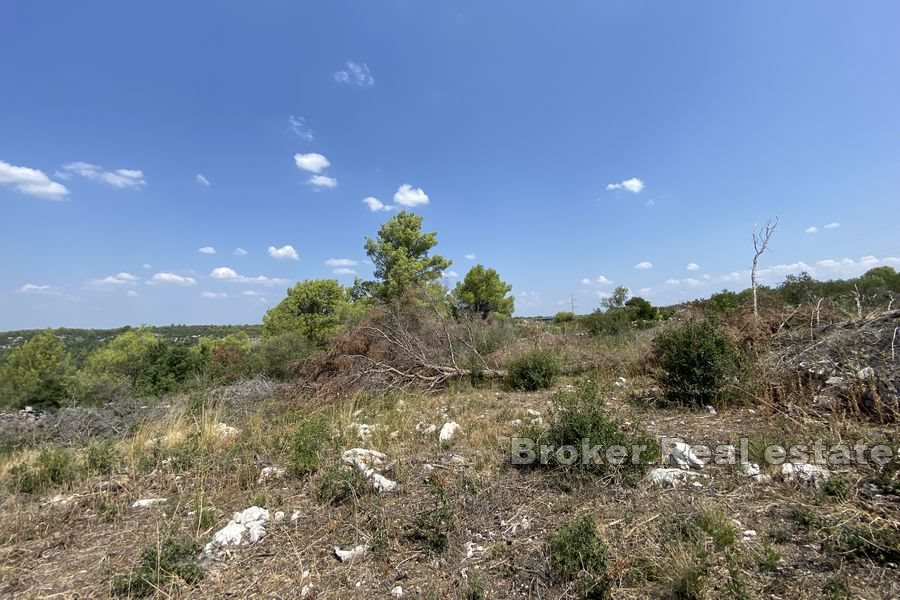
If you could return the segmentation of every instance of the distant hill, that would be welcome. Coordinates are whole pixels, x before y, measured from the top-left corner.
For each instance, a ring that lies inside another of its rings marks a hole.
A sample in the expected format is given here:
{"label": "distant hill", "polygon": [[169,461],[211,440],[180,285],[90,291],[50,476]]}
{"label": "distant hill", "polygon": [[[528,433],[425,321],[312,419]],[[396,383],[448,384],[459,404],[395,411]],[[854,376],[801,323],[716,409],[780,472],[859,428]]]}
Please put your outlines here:
{"label": "distant hill", "polygon": [[[150,330],[161,339],[173,345],[192,345],[202,337],[221,338],[233,333],[245,332],[252,338],[261,337],[263,324],[245,325],[173,325],[163,326],[150,326]],[[89,353],[120,334],[135,328],[127,326],[113,329],[82,329],[62,328],[54,329],[55,334],[62,339],[77,365],[82,366],[84,360]],[[42,330],[41,329],[0,332],[0,363],[4,360],[6,355],[14,348],[23,344]]]}

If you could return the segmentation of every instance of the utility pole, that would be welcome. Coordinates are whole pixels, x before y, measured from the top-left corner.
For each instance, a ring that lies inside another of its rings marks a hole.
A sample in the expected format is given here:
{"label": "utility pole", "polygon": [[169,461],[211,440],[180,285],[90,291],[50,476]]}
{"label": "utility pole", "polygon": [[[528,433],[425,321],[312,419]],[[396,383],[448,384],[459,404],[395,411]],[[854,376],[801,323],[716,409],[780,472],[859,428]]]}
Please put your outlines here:
{"label": "utility pole", "polygon": [[570,299],[571,297],[571,311],[574,315],[575,313],[575,307],[576,307],[574,294],[571,294]]}

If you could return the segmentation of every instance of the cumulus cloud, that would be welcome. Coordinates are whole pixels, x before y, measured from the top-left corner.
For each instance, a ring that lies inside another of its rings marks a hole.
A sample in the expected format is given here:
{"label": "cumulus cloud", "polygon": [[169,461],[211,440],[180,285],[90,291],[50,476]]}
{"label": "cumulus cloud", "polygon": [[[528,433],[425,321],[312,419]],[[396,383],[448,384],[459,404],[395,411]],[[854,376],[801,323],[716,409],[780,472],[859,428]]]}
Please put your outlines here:
{"label": "cumulus cloud", "polygon": [[813,234],[818,232],[818,227],[814,226],[811,226],[805,229],[805,233],[809,234]]}
{"label": "cumulus cloud", "polygon": [[592,282],[593,281],[589,278],[584,278],[580,281],[584,285],[590,285]]}
{"label": "cumulus cloud", "polygon": [[325,265],[332,267],[350,267],[358,265],[358,261],[350,259],[342,258],[330,258],[325,261]]}
{"label": "cumulus cloud", "polygon": [[211,185],[209,181],[205,176],[201,174],[197,174],[195,177],[196,182],[206,187],[208,187]]}
{"label": "cumulus cloud", "polygon": [[201,297],[209,299],[216,299],[227,298],[228,294],[225,292],[218,293],[214,292],[205,291],[201,293]]}
{"label": "cumulus cloud", "polygon": [[63,185],[50,179],[45,173],[40,170],[27,167],[13,165],[0,160],[0,184],[5,184],[13,186],[19,191],[25,194],[49,200],[62,200],[69,194],[69,190]]}
{"label": "cumulus cloud", "polygon": [[234,250],[233,255],[236,256],[245,256],[249,253],[244,249],[239,247]]}
{"label": "cumulus cloud", "polygon": [[205,246],[198,249],[198,252],[203,254],[212,255],[216,254],[216,251],[214,247],[209,246]]}
{"label": "cumulus cloud", "polygon": [[313,141],[314,137],[312,132],[308,127],[306,123],[306,119],[302,117],[295,117],[294,115],[290,115],[288,119],[288,129],[296,136],[307,141]]}
{"label": "cumulus cloud", "polygon": [[644,287],[646,288],[642,288],[638,291],[640,295],[647,296],[645,295],[650,295],[653,293],[653,289],[649,287]]}
{"label": "cumulus cloud", "polygon": [[256,297],[261,295],[257,292],[253,290],[247,290],[242,292],[242,295],[250,297]]}
{"label": "cumulus cloud", "polygon": [[268,254],[273,258],[280,260],[299,260],[299,256],[298,254],[292,245],[285,245],[280,248],[277,248],[273,246],[268,246]]}
{"label": "cumulus cloud", "polygon": [[386,212],[397,208],[391,205],[386,205],[377,198],[370,196],[363,199],[362,202],[367,205],[371,212],[380,212],[378,211]]}
{"label": "cumulus cloud", "polygon": [[126,292],[126,296],[129,297],[137,297],[140,295],[137,291],[133,290],[129,290]]}
{"label": "cumulus cloud", "polygon": [[469,253],[465,255],[464,258],[468,260],[475,260],[476,258],[476,254],[474,253]]}
{"label": "cumulus cloud", "polygon": [[164,272],[160,272],[154,274],[146,283],[149,285],[172,284],[185,287],[196,285],[196,281],[193,277],[182,276],[172,273]]}
{"label": "cumulus cloud", "polygon": [[682,279],[669,279],[665,281],[665,285],[678,287],[682,286],[693,287],[699,287],[705,285],[704,281],[693,278],[684,278]]}
{"label": "cumulus cloud", "polygon": [[61,166],[64,174],[74,174],[90,180],[100,182],[118,188],[124,188],[137,189],[143,187],[146,183],[143,172],[135,169],[117,169],[110,171],[104,170],[102,166],[80,161],[78,161]]}
{"label": "cumulus cloud", "polygon": [[691,262],[686,265],[686,270],[691,271],[698,271],[700,270],[700,266],[696,263]]}
{"label": "cumulus cloud", "polygon": [[613,280],[609,279],[606,277],[602,275],[598,275],[595,281],[599,285],[608,285],[613,283]]}
{"label": "cumulus cloud", "polygon": [[444,273],[444,277],[445,276],[449,278],[458,278],[459,274],[455,271],[453,270],[449,270]]}
{"label": "cumulus cloud", "polygon": [[237,283],[257,284],[266,286],[281,285],[287,284],[291,280],[280,278],[271,278],[264,276],[258,276],[254,277],[241,275],[233,269],[229,267],[219,267],[212,270],[209,276],[213,279]]}
{"label": "cumulus cloud", "polygon": [[618,183],[611,183],[606,186],[606,189],[611,191],[623,189],[636,194],[641,192],[645,187],[645,185],[641,179],[637,178],[630,178]]}
{"label": "cumulus cloud", "polygon": [[359,63],[349,60],[345,64],[345,69],[334,72],[334,79],[339,83],[348,84],[352,84],[364,87],[370,87],[374,85],[375,81],[369,68],[366,63]]}
{"label": "cumulus cloud", "polygon": [[836,222],[831,222],[833,223],[826,224],[823,229],[831,230],[836,229],[840,227],[840,223]]}
{"label": "cumulus cloud", "polygon": [[122,272],[115,275],[111,275],[103,278],[90,280],[89,284],[93,287],[102,288],[113,288],[136,285],[140,278],[126,272]]}
{"label": "cumulus cloud", "polygon": [[142,268],[148,270],[152,268],[152,265],[148,263],[144,263],[142,266]]}
{"label": "cumulus cloud", "polygon": [[17,293],[24,294],[54,294],[56,289],[49,285],[42,285],[27,283],[16,290]]}
{"label": "cumulus cloud", "polygon": [[638,263],[632,268],[639,270],[642,270],[651,269],[653,266],[651,262],[647,261],[643,261]]}
{"label": "cumulus cloud", "polygon": [[355,275],[356,271],[351,268],[344,267],[340,268],[332,269],[332,273],[336,275]]}
{"label": "cumulus cloud", "polygon": [[321,188],[326,188],[331,189],[337,187],[337,181],[335,178],[324,175],[313,175],[308,181],[308,183],[314,186]]}
{"label": "cumulus cloud", "polygon": [[324,155],[317,153],[312,153],[302,154],[298,153],[294,155],[295,164],[298,168],[313,173],[320,173],[325,169],[330,166],[330,162]]}
{"label": "cumulus cloud", "polygon": [[421,205],[425,205],[429,203],[429,196],[420,188],[414,188],[409,184],[402,184],[394,195],[393,199],[396,204],[406,207],[413,207]]}

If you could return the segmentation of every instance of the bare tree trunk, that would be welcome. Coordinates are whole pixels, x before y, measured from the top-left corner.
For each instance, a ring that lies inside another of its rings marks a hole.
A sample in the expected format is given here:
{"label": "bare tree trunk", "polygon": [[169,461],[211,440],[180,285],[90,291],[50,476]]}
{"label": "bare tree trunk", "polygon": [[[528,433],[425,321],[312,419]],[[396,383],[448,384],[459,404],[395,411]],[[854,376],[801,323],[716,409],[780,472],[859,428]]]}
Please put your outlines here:
{"label": "bare tree trunk", "polygon": [[778,218],[768,220],[761,231],[757,231],[756,227],[754,227],[753,236],[754,255],[752,263],[751,274],[751,282],[754,317],[758,317],[758,293],[757,276],[759,259],[767,250],[769,241],[777,226],[778,222]]}

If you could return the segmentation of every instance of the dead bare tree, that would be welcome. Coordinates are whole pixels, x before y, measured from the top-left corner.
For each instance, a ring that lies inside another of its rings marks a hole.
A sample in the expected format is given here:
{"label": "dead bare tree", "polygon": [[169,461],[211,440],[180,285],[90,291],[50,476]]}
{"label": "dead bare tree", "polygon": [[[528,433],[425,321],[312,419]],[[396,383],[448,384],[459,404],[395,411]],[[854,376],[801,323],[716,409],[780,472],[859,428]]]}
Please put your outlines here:
{"label": "dead bare tree", "polygon": [[758,316],[757,276],[759,259],[766,252],[771,237],[776,229],[778,222],[778,218],[768,220],[762,230],[758,230],[754,225],[753,237],[754,255],[752,263],[751,276],[751,282],[753,305],[753,313],[755,317]]}

